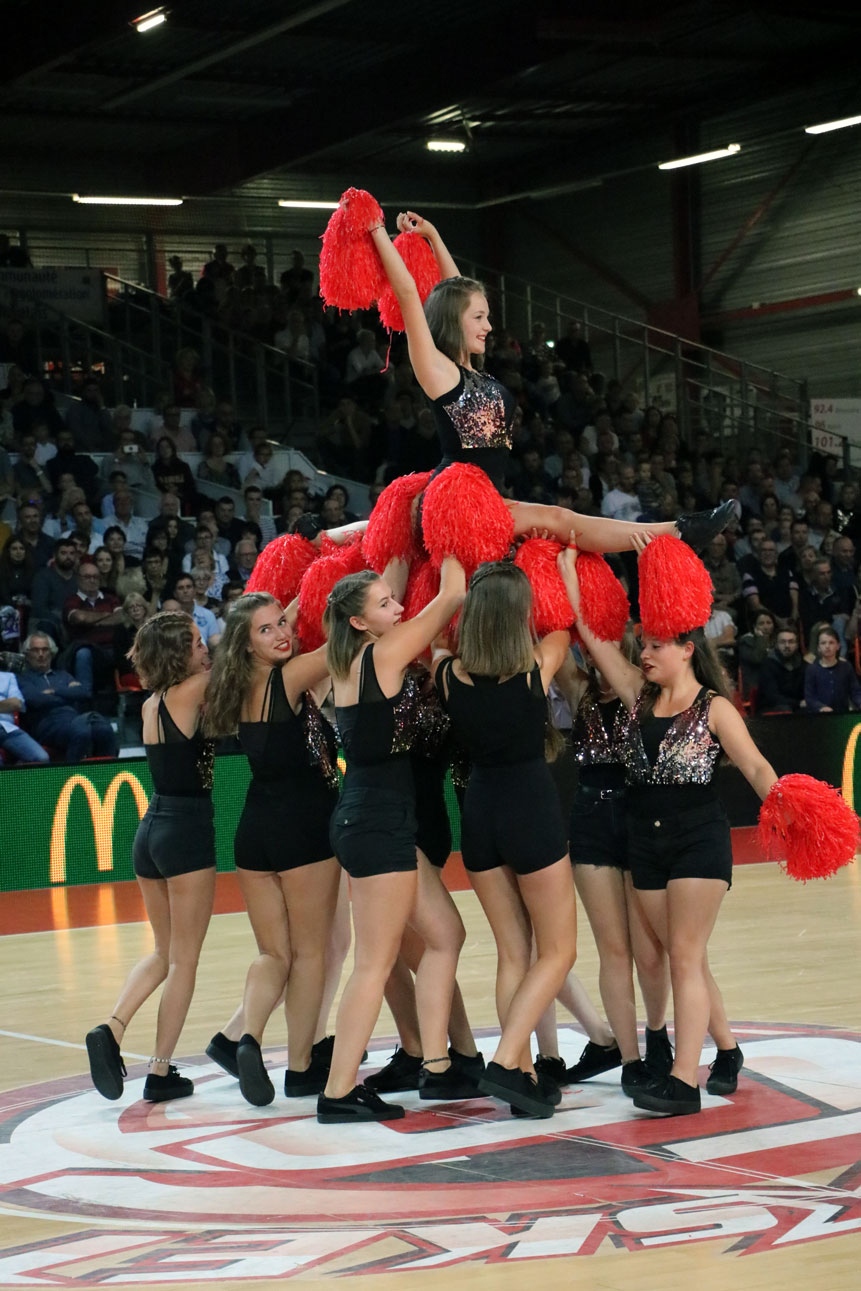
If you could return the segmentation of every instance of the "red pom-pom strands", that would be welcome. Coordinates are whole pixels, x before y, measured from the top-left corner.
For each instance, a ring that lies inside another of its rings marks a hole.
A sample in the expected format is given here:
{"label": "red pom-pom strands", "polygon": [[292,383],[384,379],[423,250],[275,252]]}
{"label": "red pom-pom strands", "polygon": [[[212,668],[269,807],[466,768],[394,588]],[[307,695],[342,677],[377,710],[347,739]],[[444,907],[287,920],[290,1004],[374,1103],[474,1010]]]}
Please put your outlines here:
{"label": "red pom-pom strands", "polygon": [[630,616],[630,608],[624,589],[609,565],[599,553],[579,551],[577,559],[577,572],[580,588],[580,617],[591,633],[600,640],[617,642],[622,639]]}
{"label": "red pom-pom strands", "polygon": [[532,588],[533,600],[533,621],[536,634],[540,639],[553,631],[569,628],[574,621],[574,612],[571,606],[564,583],[557,567],[557,559],[562,547],[557,541],[541,538],[527,538],[518,548],[514,562],[526,575]]}
{"label": "red pom-pom strands", "polygon": [[297,629],[304,652],[312,651],[325,643],[326,638],[322,626],[322,619],[329,593],[341,578],[365,568],[360,545],[356,543],[336,549],[333,554],[320,556],[307,570],[300,583]]}
{"label": "red pom-pom strands", "polygon": [[394,557],[411,563],[420,553],[420,540],[413,512],[416,498],[425,488],[431,477],[431,471],[397,477],[382,492],[371,513],[363,540],[363,550],[368,566],[380,574]]}
{"label": "red pom-pom strands", "polygon": [[424,544],[434,564],[440,566],[447,555],[454,555],[464,567],[467,580],[481,563],[501,559],[508,553],[513,537],[513,520],[505,503],[483,470],[469,463],[454,463],[435,476],[426,488],[422,508],[422,527]]}
{"label": "red pom-pom strands", "polygon": [[254,568],[246,584],[245,592],[263,591],[275,596],[283,605],[287,605],[296,595],[303,575],[316,558],[318,553],[314,545],[298,534],[287,534],[276,538],[267,544],[256,560]]}
{"label": "red pom-pom strands", "polygon": [[829,877],[853,860],[859,847],[859,819],[836,788],[807,775],[796,773],[783,776],[771,787],[759,811],[758,842],[763,853],[770,859],[777,859],[788,875],[798,881]]}
{"label": "red pom-pom strands", "polygon": [[[440,269],[432,250],[425,238],[414,232],[404,232],[395,237],[393,245],[399,252],[416,284],[419,296],[423,304],[433,288],[441,279]],[[381,322],[389,331],[403,331],[405,326],[400,307],[392,287],[387,283],[380,295],[378,305]]]}
{"label": "red pom-pom strands", "polygon": [[713,589],[708,571],[690,547],[678,538],[668,535],[662,535],[649,541],[639,558],[638,567],[640,588],[639,597],[642,627],[645,635],[660,640],[670,640],[706,624],[711,614]]}
{"label": "red pom-pom strands", "polygon": [[322,238],[322,247],[319,261],[320,293],[327,305],[346,310],[367,309],[379,298],[386,283],[383,267],[369,231],[371,225],[383,222],[383,211],[374,197],[364,190],[350,188],[342,194],[339,207],[332,215]]}
{"label": "red pom-pom strands", "polygon": [[438,594],[440,586],[440,571],[426,558],[420,558],[410,567],[403,603],[403,620],[415,618]]}

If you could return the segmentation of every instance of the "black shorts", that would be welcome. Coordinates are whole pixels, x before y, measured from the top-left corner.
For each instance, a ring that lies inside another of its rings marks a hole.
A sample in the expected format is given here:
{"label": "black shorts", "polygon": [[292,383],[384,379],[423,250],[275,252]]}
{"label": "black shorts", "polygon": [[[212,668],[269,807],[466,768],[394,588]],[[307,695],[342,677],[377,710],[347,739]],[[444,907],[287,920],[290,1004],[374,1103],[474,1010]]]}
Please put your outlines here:
{"label": "black shorts", "polygon": [[182,797],[154,794],[135,834],[132,855],[134,871],[138,877],[149,879],[166,879],[208,868],[216,865],[213,804],[210,797]]}
{"label": "black shorts", "polygon": [[280,873],[327,859],[333,855],[329,833],[330,821],[338,796],[337,790],[328,786],[321,776],[308,776],[287,784],[262,785],[251,782],[234,840],[234,856],[237,869],[265,872]]}
{"label": "black shorts", "polygon": [[447,764],[438,760],[413,756],[411,760],[415,787],[415,812],[417,824],[416,844],[433,866],[440,868],[444,866],[451,852],[451,826],[445,797],[444,786]]}
{"label": "black shorts", "polygon": [[462,851],[465,869],[474,872],[482,872],[505,865],[521,875],[537,872],[559,861],[567,854],[566,833],[557,791],[545,762],[539,760],[502,767],[473,767],[466,793],[462,824]]}
{"label": "black shorts", "polygon": [[619,796],[602,798],[594,791],[586,791],[581,788],[576,795],[571,814],[569,829],[569,852],[572,864],[583,864],[613,867],[622,870],[629,870],[627,819],[624,792],[609,791]]}
{"label": "black shorts", "polygon": [[634,888],[642,890],[662,890],[672,879],[695,878],[721,880],[732,886],[732,853],[729,821],[721,803],[716,802],[681,809],[659,818],[628,814],[629,857]]}
{"label": "black shorts", "polygon": [[388,873],[416,871],[417,867],[416,846],[417,827],[413,798],[396,790],[364,786],[343,789],[332,816],[330,831],[331,848],[342,866],[353,879]]}

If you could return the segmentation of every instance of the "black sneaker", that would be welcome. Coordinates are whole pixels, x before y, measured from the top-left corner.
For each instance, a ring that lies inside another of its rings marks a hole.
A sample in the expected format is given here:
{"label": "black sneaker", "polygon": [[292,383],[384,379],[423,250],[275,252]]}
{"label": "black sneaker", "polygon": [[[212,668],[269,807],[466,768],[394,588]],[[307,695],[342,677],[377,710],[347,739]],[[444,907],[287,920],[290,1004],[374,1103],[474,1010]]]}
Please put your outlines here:
{"label": "black sneaker", "polygon": [[632,1099],[637,1090],[657,1083],[662,1078],[657,1076],[654,1070],[650,1069],[641,1058],[633,1061],[623,1064],[621,1076],[621,1087],[624,1094]]}
{"label": "black sneaker", "polygon": [[710,1072],[706,1085],[707,1092],[714,1095],[726,1095],[736,1093],[739,1073],[744,1065],[743,1053],[737,1044],[733,1049],[725,1050],[718,1049],[715,1060],[709,1067]]}
{"label": "black sneaker", "polygon": [[672,1115],[683,1115],[696,1113],[701,1110],[700,1089],[696,1086],[691,1086],[670,1075],[644,1088],[636,1090],[633,1095],[634,1106],[641,1109]]}
{"label": "black sneaker", "polygon": [[729,499],[712,510],[681,514],[676,521],[676,525],[680,539],[688,545],[697,553],[702,552],[715,537],[724,530],[734,516],[738,514],[737,505],[735,499]]}
{"label": "black sneaker", "polygon": [[485,1068],[485,1060],[480,1051],[474,1055],[466,1055],[449,1046],[449,1056],[453,1067],[464,1077],[473,1083],[476,1088]]}
{"label": "black sneaker", "polygon": [[91,1077],[94,1087],[105,1098],[114,1101],[120,1098],[123,1092],[123,1079],[127,1074],[118,1044],[108,1024],[101,1024],[87,1033],[85,1040],[89,1060]]}
{"label": "black sneaker", "polygon": [[331,1098],[322,1093],[318,1096],[317,1109],[317,1121],[322,1124],[385,1121],[403,1118],[405,1114],[404,1106],[387,1104],[365,1084],[356,1086],[348,1095],[340,1098]]}
{"label": "black sneaker", "polygon": [[[518,1068],[508,1069],[495,1062],[490,1062],[487,1066],[484,1074],[479,1083],[480,1092],[521,1108],[525,1113],[541,1118],[550,1118],[554,1113],[554,1103],[551,1095],[546,1089],[539,1086],[535,1079]],[[557,1087],[556,1094],[560,1095]]]}
{"label": "black sneaker", "polygon": [[213,1036],[206,1049],[206,1055],[232,1077],[238,1079],[239,1073],[237,1065],[237,1054],[238,1042],[229,1040],[223,1033],[219,1032]]}
{"label": "black sneaker", "polygon": [[238,1043],[237,1050],[237,1062],[240,1090],[246,1101],[255,1106],[265,1106],[271,1103],[275,1096],[275,1090],[264,1063],[260,1044],[251,1034],[244,1034]]}
{"label": "black sneaker", "polygon": [[551,1057],[538,1054],[534,1063],[536,1076],[545,1078],[560,1088],[568,1083],[568,1074],[564,1060],[559,1057]]}
{"label": "black sneaker", "polygon": [[289,1068],[285,1071],[284,1086],[285,1097],[304,1097],[322,1093],[328,1078],[330,1067],[330,1062],[316,1055],[312,1046],[312,1058],[308,1068],[303,1071],[297,1071]]}
{"label": "black sneaker", "polygon": [[181,1076],[178,1070],[174,1065],[170,1065],[166,1076],[161,1076],[149,1073],[146,1079],[143,1092],[143,1099],[152,1102],[161,1102],[191,1096],[194,1091],[194,1085],[192,1080]]}
{"label": "black sneaker", "polygon": [[[328,1035],[312,1045],[312,1063],[316,1061],[325,1066],[327,1070],[331,1067],[332,1058],[335,1039],[335,1035]],[[364,1051],[362,1058],[362,1063],[366,1062],[368,1058],[368,1052]]]}
{"label": "black sneaker", "polygon": [[583,1049],[579,1061],[567,1070],[566,1077],[568,1083],[579,1083],[595,1076],[614,1069],[622,1065],[622,1055],[616,1043],[608,1047],[601,1046],[589,1041]]}
{"label": "black sneaker", "polygon": [[378,1093],[390,1093],[417,1090],[419,1086],[419,1079],[422,1069],[422,1058],[412,1056],[399,1046],[395,1050],[389,1061],[380,1071],[367,1077],[364,1083],[365,1087]]}
{"label": "black sneaker", "polygon": [[663,1076],[669,1074],[672,1068],[674,1060],[673,1048],[668,1037],[666,1025],[657,1030],[651,1030],[647,1027],[645,1033],[645,1062],[652,1072]]}
{"label": "black sneaker", "polygon": [[433,1072],[423,1068],[419,1077],[419,1098],[428,1101],[433,1100],[456,1101],[483,1097],[478,1088],[478,1081],[462,1071],[453,1062],[444,1072]]}

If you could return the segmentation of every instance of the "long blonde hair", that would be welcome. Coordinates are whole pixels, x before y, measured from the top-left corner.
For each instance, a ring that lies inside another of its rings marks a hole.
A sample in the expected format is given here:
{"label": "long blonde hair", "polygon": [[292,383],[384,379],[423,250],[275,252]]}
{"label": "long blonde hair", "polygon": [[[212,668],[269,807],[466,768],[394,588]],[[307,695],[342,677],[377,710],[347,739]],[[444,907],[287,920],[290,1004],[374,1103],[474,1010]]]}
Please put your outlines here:
{"label": "long blonde hair", "polygon": [[365,634],[350,623],[351,617],[361,615],[365,606],[369,588],[379,580],[379,575],[369,569],[347,575],[339,580],[329,594],[323,617],[323,627],[327,637],[326,658],[329,672],[333,679],[346,680],[349,676],[351,666],[362,644]]}
{"label": "long blonde hair", "polygon": [[532,624],[532,592],[528,579],[520,568],[508,562],[500,561],[482,564],[471,578],[461,614],[458,630],[458,653],[465,671],[479,675],[509,677],[521,672],[531,671],[535,664],[534,650],[536,641]]}

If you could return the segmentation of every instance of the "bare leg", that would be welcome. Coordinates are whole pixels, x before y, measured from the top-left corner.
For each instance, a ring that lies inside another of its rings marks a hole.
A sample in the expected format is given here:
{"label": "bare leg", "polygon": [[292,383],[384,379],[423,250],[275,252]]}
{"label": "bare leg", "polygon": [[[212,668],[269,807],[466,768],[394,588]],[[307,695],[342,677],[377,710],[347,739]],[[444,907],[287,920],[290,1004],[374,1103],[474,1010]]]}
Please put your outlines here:
{"label": "bare leg", "polygon": [[248,968],[241,1015],[243,1030],[240,1034],[250,1034],[260,1045],[267,1021],[283,995],[291,965],[291,952],[287,911],[278,874],[239,868],[237,872],[241,890],[258,949],[258,956]]}
{"label": "bare leg", "polygon": [[124,1032],[131,1020],[142,1005],[166,979],[169,969],[170,935],[170,910],[166,881],[138,878],[137,882],[142,894],[148,919],[153,931],[155,944],[153,952],[137,963],[131,971],[115,1004],[108,1025],[118,1043],[122,1041]]}
{"label": "bare leg", "polygon": [[[496,996],[497,1015],[504,1034],[512,1001],[529,971],[532,943],[532,930],[529,916],[513,872],[507,867],[499,867],[491,870],[470,873],[470,880],[490,925],[497,949]],[[527,1034],[520,1051],[509,1065],[517,1066],[526,1071],[534,1072]]]}
{"label": "bare leg", "polygon": [[332,1063],[325,1093],[330,1098],[345,1098],[355,1086],[361,1059],[379,1015],[385,984],[397,956],[407,918],[414,904],[417,884],[416,871],[383,874],[351,880],[353,912],[356,941],[355,966],[344,990],[338,1012]]}
{"label": "bare leg", "polygon": [[302,866],[281,873],[279,877],[286,907],[292,961],[287,982],[285,1002],[288,1036],[288,1067],[295,1071],[306,1071],[311,1061],[311,1051],[325,985],[326,946],[337,903],[340,867],[336,859],[332,858]]}
{"label": "bare leg", "polygon": [[[391,985],[394,977],[398,977],[398,997],[396,1003],[389,995],[390,985],[386,989],[386,998],[395,1018],[402,1047],[413,1056],[421,1056],[421,1042],[415,1005],[415,990],[411,974],[415,973],[424,950],[423,944],[415,932],[408,926],[404,933],[398,962],[389,981]],[[455,981],[448,1027],[449,1039],[453,1048],[464,1056],[473,1057],[478,1053],[460,988]],[[407,998],[407,976],[409,976],[409,998]]]}
{"label": "bare leg", "polygon": [[193,994],[201,947],[210,921],[215,892],[215,867],[169,878],[166,882],[170,913],[169,967],[158,1009],[155,1049],[157,1057],[166,1061],[150,1062],[151,1069],[154,1075],[167,1075],[168,1059],[172,1057],[184,1024]]}
{"label": "bare leg", "polygon": [[[665,947],[658,930],[652,927],[643,910],[639,894],[633,886],[630,874],[626,874],[625,883],[631,944],[646,1015],[646,1025],[650,1030],[659,1031],[665,1024],[670,987],[669,972],[669,963]],[[665,916],[662,922],[663,937],[667,937]]]}
{"label": "bare leg", "polygon": [[731,1029],[726,1013],[721,992],[711,972],[706,951],[703,968],[709,993],[710,1007],[708,1030],[718,1049],[734,1049],[737,1045],[737,1041]]}
{"label": "bare leg", "polygon": [[416,1008],[426,1069],[437,1072],[445,1071],[450,1064],[448,1053],[448,1032],[458,959],[465,937],[465,929],[454,902],[442,882],[439,870],[431,864],[422,852],[418,851],[418,879],[415,904],[409,916],[409,925],[421,939],[424,949],[416,971],[415,988]]}
{"label": "bare leg", "polygon": [[342,869],[339,884],[335,914],[331,927],[326,949],[326,977],[323,996],[317,1023],[315,1042],[321,1040],[328,1034],[327,1027],[333,1001],[339,987],[343,966],[350,949],[352,938],[349,881],[347,874]]}
{"label": "bare leg", "polygon": [[599,989],[613,1035],[626,1063],[639,1058],[636,1012],[633,983],[633,965],[623,872],[613,866],[574,865],[574,881],[593,931],[599,958]]}
{"label": "bare leg", "polygon": [[679,536],[675,521],[644,524],[583,515],[564,508],[529,502],[513,502],[506,500],[514,519],[514,536],[529,535],[533,529],[545,530],[559,542],[567,543],[573,531],[578,545],[583,551],[602,552],[632,551],[632,538],[665,534]]}

